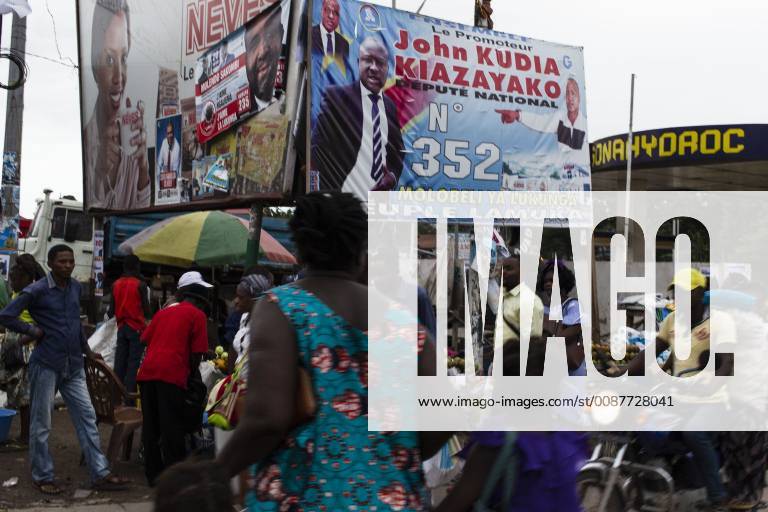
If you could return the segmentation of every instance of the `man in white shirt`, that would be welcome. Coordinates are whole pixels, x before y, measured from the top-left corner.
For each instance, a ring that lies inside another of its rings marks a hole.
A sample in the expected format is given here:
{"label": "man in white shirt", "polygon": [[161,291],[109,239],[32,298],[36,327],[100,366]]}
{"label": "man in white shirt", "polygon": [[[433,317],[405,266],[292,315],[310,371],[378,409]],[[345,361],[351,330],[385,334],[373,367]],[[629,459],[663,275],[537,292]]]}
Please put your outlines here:
{"label": "man in white shirt", "polygon": [[[520,281],[520,260],[518,249],[513,249],[512,255],[501,261],[503,290],[502,295],[503,339],[504,351],[508,351],[515,343],[519,344],[521,333],[521,303],[523,303],[522,288],[526,286]],[[527,309],[532,307],[530,334],[531,339],[537,339],[542,336],[543,316],[543,303],[533,290],[527,289],[527,299],[532,298],[532,304],[526,300],[523,306]]]}
{"label": "man in white shirt", "polygon": [[173,123],[169,120],[166,125],[165,129],[166,133],[166,137],[163,141],[162,145],[158,154],[157,165],[159,173],[173,173],[177,176],[179,175],[181,156],[179,143],[174,136],[174,130]]}

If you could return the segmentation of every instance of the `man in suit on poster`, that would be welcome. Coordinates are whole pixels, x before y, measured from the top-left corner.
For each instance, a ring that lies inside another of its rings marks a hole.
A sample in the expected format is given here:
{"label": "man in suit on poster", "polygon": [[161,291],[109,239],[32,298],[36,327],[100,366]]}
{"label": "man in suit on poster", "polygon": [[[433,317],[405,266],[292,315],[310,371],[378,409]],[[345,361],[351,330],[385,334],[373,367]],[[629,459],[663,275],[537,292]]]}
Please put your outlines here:
{"label": "man in suit on poster", "polygon": [[158,152],[157,167],[159,173],[173,173],[178,177],[180,174],[181,154],[179,144],[175,135],[173,122],[168,120],[165,127],[166,136],[164,139]]}
{"label": "man in suit on poster", "polygon": [[222,66],[226,65],[235,60],[234,55],[228,51],[228,41],[226,40],[222,42],[221,52],[221,56]]}
{"label": "man in suit on poster", "polygon": [[267,108],[276,98],[276,81],[280,59],[283,52],[283,45],[284,29],[281,18],[283,14],[278,4],[273,10],[259,15],[255,21],[249,22],[245,31],[246,71],[255,111],[260,112]]}
{"label": "man in suit on poster", "polygon": [[354,193],[363,200],[367,202],[367,192],[373,190],[392,190],[396,186],[402,170],[404,145],[399,125],[397,108],[394,102],[381,93],[388,77],[389,53],[382,40],[376,37],[368,37],[361,44],[359,50],[359,81],[345,86],[330,87],[326,91],[312,136],[312,164],[320,178],[320,189],[335,189]]}
{"label": "man in suit on poster", "polygon": [[569,164],[577,164],[587,168],[589,164],[589,146],[586,136],[586,121],[584,113],[580,106],[580,99],[581,95],[579,85],[574,77],[569,77],[566,82],[565,93],[565,108],[557,115],[545,115],[521,110],[497,109],[497,113],[501,114],[501,119],[503,124],[518,122],[533,130],[545,133],[555,133],[564,163]]}
{"label": "man in suit on poster", "polygon": [[312,53],[332,57],[337,57],[343,60],[347,60],[349,53],[349,43],[343,35],[338,30],[340,9],[338,0],[323,0],[321,9],[322,17],[320,24],[313,26],[312,31]]}

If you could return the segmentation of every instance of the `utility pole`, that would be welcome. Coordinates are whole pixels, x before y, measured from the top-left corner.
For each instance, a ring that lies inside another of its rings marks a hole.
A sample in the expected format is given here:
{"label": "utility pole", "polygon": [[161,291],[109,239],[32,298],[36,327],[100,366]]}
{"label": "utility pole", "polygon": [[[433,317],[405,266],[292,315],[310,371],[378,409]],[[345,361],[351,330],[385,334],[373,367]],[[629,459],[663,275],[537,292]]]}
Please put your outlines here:
{"label": "utility pole", "polygon": [[[3,199],[0,203],[0,215],[5,219],[15,219],[17,226],[19,218],[19,211],[16,205],[5,203],[8,198],[18,194],[18,187],[20,183],[20,170],[22,139],[22,128],[24,104],[24,85],[26,70],[23,60],[26,44],[26,17],[19,17],[14,11],[11,34],[11,52],[9,60],[9,79],[7,85],[7,97],[5,131],[4,150],[0,164],[3,168],[2,186],[3,190]],[[15,252],[18,248],[18,238],[14,237],[13,241],[9,238],[4,245],[6,251]],[[5,163],[8,154],[8,166],[15,166],[15,173],[5,173]],[[6,186],[13,189],[10,194],[6,194]]]}
{"label": "utility pole", "polygon": [[[4,147],[4,155],[10,152],[16,152],[17,174],[19,180],[21,169],[22,129],[24,105],[24,82],[19,86],[8,91],[7,99]],[[20,18],[15,12],[13,16],[11,42],[11,53],[20,56],[25,56],[27,23],[26,17]],[[9,85],[17,84],[24,79],[22,69],[11,61],[9,68]]]}
{"label": "utility pole", "polygon": [[635,79],[635,74],[631,73],[630,100],[629,127],[627,145],[627,159],[625,191],[625,216],[624,235],[626,240],[629,241],[629,210],[632,174],[633,146],[633,125],[634,103]]}

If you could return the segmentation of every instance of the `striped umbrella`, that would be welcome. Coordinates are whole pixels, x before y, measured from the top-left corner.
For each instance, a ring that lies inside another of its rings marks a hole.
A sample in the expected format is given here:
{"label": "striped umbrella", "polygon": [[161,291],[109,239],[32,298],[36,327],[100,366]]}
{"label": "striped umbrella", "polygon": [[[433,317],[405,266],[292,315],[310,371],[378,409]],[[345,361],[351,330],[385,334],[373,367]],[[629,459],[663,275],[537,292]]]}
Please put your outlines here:
{"label": "striped umbrella", "polygon": [[[207,267],[220,265],[242,263],[245,259],[248,235],[248,221],[227,213],[218,211],[190,213],[166,219],[143,230],[119,245],[119,251],[125,254],[134,254],[143,261],[186,268],[193,266]],[[296,265],[296,258],[267,232],[261,230],[259,256],[275,263]]]}

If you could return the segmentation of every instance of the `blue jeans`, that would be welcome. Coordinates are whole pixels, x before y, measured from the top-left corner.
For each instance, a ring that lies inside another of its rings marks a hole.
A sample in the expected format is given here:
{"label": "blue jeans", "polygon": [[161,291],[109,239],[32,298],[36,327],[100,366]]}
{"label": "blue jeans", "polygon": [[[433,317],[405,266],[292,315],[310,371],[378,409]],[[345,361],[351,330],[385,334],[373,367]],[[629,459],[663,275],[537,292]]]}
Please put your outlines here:
{"label": "blue jeans", "polygon": [[51,427],[51,418],[56,390],[60,392],[67,407],[89,470],[91,481],[94,482],[110,474],[107,460],[100,448],[100,437],[96,422],[96,417],[87,388],[83,368],[72,369],[67,365],[62,371],[58,372],[36,362],[29,362],[29,373],[31,398],[30,413],[30,456],[33,480],[37,482],[49,482],[54,480],[53,460],[48,449],[48,440]]}
{"label": "blue jeans", "polygon": [[716,432],[682,432],[682,436],[683,442],[693,455],[694,461],[698,467],[700,474],[706,488],[708,500],[711,502],[718,502],[727,498],[727,494],[719,474],[719,460],[715,445],[715,440]]}
{"label": "blue jeans", "polygon": [[[140,334],[127,325],[123,325],[118,331],[114,367],[115,372],[120,380],[124,385],[129,393],[135,393],[137,388],[136,381],[136,377],[144,351],[144,347],[140,340]],[[133,405],[133,401],[130,399],[128,405]]]}

